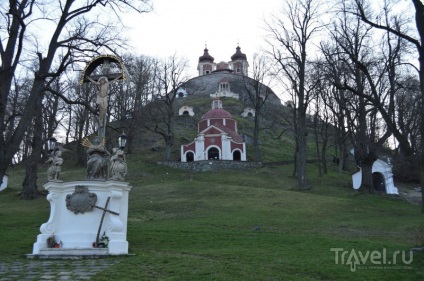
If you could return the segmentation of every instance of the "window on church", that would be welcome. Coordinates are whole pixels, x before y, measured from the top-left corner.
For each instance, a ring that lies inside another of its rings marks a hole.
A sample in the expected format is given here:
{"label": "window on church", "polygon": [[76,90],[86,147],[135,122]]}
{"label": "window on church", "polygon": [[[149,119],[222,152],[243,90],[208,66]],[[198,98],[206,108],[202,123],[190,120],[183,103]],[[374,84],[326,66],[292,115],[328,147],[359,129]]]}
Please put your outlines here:
{"label": "window on church", "polygon": [[222,104],[220,100],[214,100],[212,104],[212,108],[215,109],[220,109],[222,108]]}
{"label": "window on church", "polygon": [[219,85],[219,91],[229,91],[229,83],[225,82],[221,83]]}

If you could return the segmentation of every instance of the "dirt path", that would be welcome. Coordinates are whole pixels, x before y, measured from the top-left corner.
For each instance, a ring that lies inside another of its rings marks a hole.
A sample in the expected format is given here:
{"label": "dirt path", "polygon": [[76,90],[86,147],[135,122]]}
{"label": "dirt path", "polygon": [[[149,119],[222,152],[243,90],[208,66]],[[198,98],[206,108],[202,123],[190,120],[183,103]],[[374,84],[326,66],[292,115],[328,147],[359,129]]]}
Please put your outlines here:
{"label": "dirt path", "polygon": [[400,197],[404,198],[404,199],[413,204],[420,205],[421,205],[422,201],[422,196],[421,191],[417,185],[414,187],[410,185],[400,185],[396,187],[398,188]]}

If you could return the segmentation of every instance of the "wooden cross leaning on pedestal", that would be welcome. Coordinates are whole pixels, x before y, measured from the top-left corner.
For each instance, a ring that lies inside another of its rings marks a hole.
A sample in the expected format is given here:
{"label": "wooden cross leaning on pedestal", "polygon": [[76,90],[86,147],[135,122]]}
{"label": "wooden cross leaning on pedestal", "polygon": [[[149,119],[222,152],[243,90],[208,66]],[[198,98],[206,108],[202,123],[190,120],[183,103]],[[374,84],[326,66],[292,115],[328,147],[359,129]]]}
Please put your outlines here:
{"label": "wooden cross leaning on pedestal", "polygon": [[103,210],[103,211],[100,223],[97,234],[96,239],[95,245],[93,245],[97,248],[99,244],[99,239],[100,233],[102,226],[103,222],[106,212],[108,212],[112,214],[120,216],[119,215],[119,213],[112,211],[107,209],[110,199],[110,197],[108,197],[104,208],[97,206],[92,206],[95,208]]}

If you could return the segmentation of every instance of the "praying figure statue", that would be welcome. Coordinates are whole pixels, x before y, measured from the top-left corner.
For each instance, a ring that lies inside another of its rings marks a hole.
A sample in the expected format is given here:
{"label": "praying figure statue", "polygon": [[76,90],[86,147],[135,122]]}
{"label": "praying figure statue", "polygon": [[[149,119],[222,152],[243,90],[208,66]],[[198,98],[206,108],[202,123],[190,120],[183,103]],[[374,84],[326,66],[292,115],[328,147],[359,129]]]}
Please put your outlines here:
{"label": "praying figure statue", "polygon": [[46,162],[46,163],[50,165],[47,172],[48,174],[48,181],[58,181],[59,179],[60,174],[61,170],[61,166],[63,163],[63,159],[61,158],[62,152],[63,151],[57,150],[58,151],[54,152],[53,153]]}
{"label": "praying figure statue", "polygon": [[102,180],[106,180],[108,172],[108,163],[109,159],[108,158],[109,154],[105,147],[104,138],[98,136],[94,138],[93,143],[92,143],[86,138],[83,140],[82,145],[88,147],[87,154],[88,154],[87,167],[87,179]]}
{"label": "praying figure statue", "polygon": [[113,150],[114,154],[111,158],[111,173],[112,175],[111,180],[123,181],[125,178],[127,171],[127,166],[124,151],[118,148],[114,148]]}

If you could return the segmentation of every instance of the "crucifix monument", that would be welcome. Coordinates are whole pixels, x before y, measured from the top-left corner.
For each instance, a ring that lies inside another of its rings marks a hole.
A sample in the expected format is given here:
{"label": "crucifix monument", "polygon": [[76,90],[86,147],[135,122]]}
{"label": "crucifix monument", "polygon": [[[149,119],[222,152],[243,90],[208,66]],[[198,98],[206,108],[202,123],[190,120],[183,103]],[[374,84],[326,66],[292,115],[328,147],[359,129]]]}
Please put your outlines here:
{"label": "crucifix monument", "polygon": [[114,83],[115,81],[123,79],[126,80],[125,69],[121,61],[117,57],[111,56],[100,56],[91,61],[87,66],[83,73],[80,83],[90,82],[98,86],[99,91],[97,97],[97,102],[99,109],[98,136],[105,137],[106,129],[107,114],[109,93],[109,85]]}
{"label": "crucifix monument", "polygon": [[109,162],[110,153],[106,150],[105,145],[107,119],[109,90],[109,86],[119,79],[126,79],[125,68],[120,59],[114,56],[101,56],[96,58],[89,63],[83,72],[80,84],[87,82],[90,82],[98,86],[97,103],[99,112],[98,125],[98,134],[91,143],[86,137],[82,142],[83,146],[87,147],[88,158],[87,163],[87,179],[94,180],[105,180],[108,178]]}
{"label": "crucifix monument", "polygon": [[[124,151],[126,136],[122,134],[118,140],[120,148],[112,158],[112,176],[108,177],[109,155],[105,147],[109,89],[110,84],[118,80],[126,78],[125,69],[120,59],[114,56],[107,55],[95,58],[86,66],[81,79],[81,84],[85,82],[93,83],[98,86],[97,101],[99,112],[98,134],[91,141],[85,138],[81,144],[87,147],[87,175],[86,180],[67,182],[58,181],[54,173],[43,187],[49,192],[47,199],[50,203],[50,217],[48,221],[40,226],[40,233],[33,247],[33,253],[27,257],[54,258],[72,258],[76,256],[88,256],[121,255],[128,254],[127,228],[129,191],[133,188],[123,180],[126,173],[126,167]],[[101,239],[99,233],[103,233]]]}

